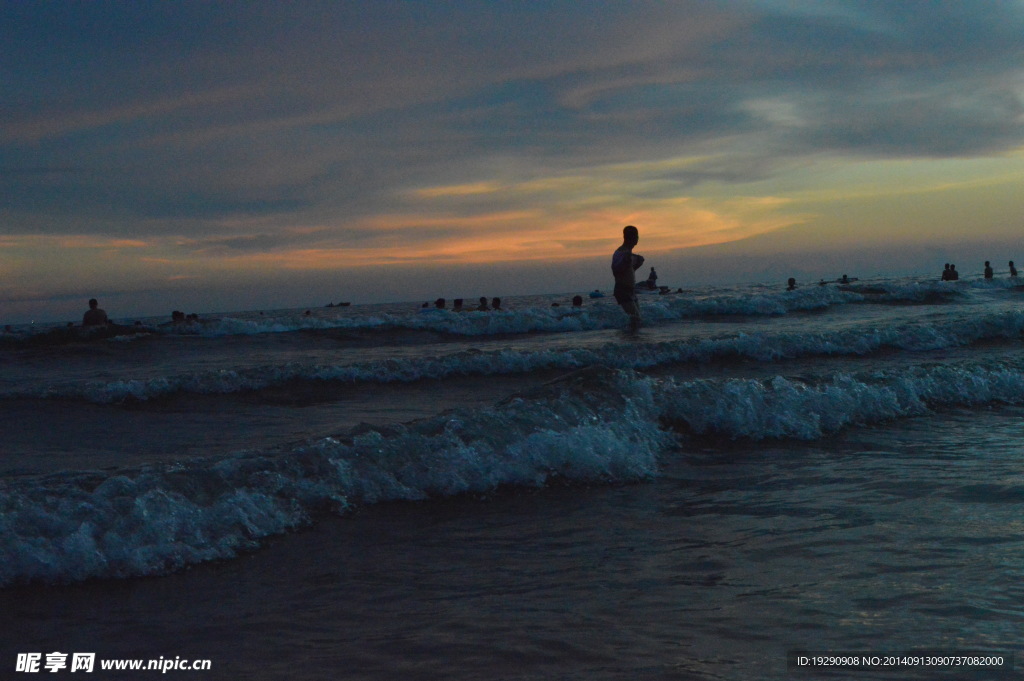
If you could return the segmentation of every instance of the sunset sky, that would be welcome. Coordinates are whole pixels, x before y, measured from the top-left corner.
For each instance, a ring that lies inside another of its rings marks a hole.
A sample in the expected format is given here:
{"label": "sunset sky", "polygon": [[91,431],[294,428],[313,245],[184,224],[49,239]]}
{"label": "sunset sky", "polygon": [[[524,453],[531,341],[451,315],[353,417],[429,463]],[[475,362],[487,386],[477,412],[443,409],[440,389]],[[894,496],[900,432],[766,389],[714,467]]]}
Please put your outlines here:
{"label": "sunset sky", "polygon": [[114,318],[182,310],[204,312],[313,305],[609,289],[609,259],[627,223],[640,228],[640,251],[672,286],[881,274],[936,274],[951,260],[968,277],[989,260],[1024,258],[1024,3],[994,0],[838,0],[632,1],[43,2],[1,1],[0,45],[0,323],[77,319],[94,295]]}

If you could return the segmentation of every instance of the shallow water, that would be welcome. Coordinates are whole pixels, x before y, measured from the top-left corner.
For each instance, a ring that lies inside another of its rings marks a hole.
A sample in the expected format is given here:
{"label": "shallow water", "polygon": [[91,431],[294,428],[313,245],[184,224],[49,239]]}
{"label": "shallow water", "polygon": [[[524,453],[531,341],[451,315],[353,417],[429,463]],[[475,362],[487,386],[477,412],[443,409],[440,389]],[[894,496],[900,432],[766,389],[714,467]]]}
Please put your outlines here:
{"label": "shallow water", "polygon": [[0,491],[4,589],[0,589],[0,664],[12,670],[18,652],[96,652],[100,658],[205,658],[212,671],[168,674],[173,678],[276,679],[373,678],[534,679],[1013,678],[1004,670],[925,669],[788,670],[790,651],[983,651],[1011,655],[1020,647],[1022,541],[1024,366],[1018,356],[1022,321],[1010,289],[969,281],[953,299],[928,292],[945,285],[896,280],[885,301],[812,292],[829,303],[809,313],[780,293],[739,288],[707,294],[714,306],[666,300],[638,337],[610,328],[615,308],[590,313],[574,331],[541,298],[522,302],[497,333],[477,333],[486,320],[455,318],[410,341],[418,311],[378,329],[379,311],[353,310],[346,322],[360,338],[337,340],[338,327],[236,334],[170,335],[81,346],[40,346],[24,335],[4,353],[3,407],[12,425]]}
{"label": "shallow water", "polygon": [[[797,649],[883,651],[923,649],[1016,652],[1022,623],[1020,504],[1024,499],[1020,467],[1021,409],[954,412],[858,430],[813,443],[713,446],[695,441],[691,450],[672,452],[658,478],[633,484],[552,486],[541,490],[514,490],[435,501],[377,505],[270,541],[261,550],[166,577],[13,588],[0,593],[7,630],[4,653],[55,648],[96,651],[105,657],[177,656],[213,659],[215,668],[203,678],[304,679],[373,678],[786,678],[786,652]],[[913,674],[859,671],[856,678],[912,678]],[[971,678],[933,672],[920,678]]]}

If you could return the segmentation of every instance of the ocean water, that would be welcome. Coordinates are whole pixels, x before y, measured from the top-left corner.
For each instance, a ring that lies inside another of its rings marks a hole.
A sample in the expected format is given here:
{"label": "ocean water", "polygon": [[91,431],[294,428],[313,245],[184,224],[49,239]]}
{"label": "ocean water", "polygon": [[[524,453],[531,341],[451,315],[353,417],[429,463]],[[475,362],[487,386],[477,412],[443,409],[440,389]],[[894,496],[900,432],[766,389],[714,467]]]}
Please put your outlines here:
{"label": "ocean water", "polygon": [[[119,320],[118,336],[92,337],[60,327],[15,327],[0,335],[0,408],[5,426],[0,461],[0,678],[32,678],[15,670],[19,653],[92,652],[100,659],[210,659],[209,671],[170,671],[170,679],[540,679],[1017,678],[1018,669],[932,667],[790,668],[795,652],[985,654],[1017,659],[1024,630],[1024,362],[1024,289],[1011,279],[946,282],[906,278],[798,288],[745,285],[641,296],[645,326],[634,335],[610,295],[572,309],[569,294],[507,298],[501,312],[424,311],[415,303],[202,315],[197,323],[170,325],[163,319]],[[89,678],[147,678],[160,672],[97,671]]]}

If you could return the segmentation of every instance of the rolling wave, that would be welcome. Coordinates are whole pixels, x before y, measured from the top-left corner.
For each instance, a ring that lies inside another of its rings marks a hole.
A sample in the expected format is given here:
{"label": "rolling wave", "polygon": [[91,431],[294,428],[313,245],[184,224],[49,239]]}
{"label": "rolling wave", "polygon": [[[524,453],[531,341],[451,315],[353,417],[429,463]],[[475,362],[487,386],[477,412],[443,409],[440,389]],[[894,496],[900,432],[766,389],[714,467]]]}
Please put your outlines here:
{"label": "rolling wave", "polygon": [[104,473],[66,473],[5,481],[0,488],[0,586],[32,581],[65,582],[94,578],[160,574],[202,561],[229,558],[270,536],[312,522],[323,513],[342,513],[356,505],[486,492],[502,486],[542,486],[554,480],[622,482],[657,476],[660,459],[687,448],[689,439],[710,434],[748,440],[787,438],[811,440],[851,427],[929,413],[935,409],[1024,402],[1024,370],[1017,366],[960,365],[921,365],[898,371],[837,374],[815,382],[779,376],[766,380],[746,379],[681,381],[646,377],[629,370],[592,366],[488,408],[452,411],[412,423],[381,427],[361,426],[343,434],[274,450]]}
{"label": "rolling wave", "polygon": [[0,399],[71,399],[103,404],[151,400],[178,394],[226,395],[276,388],[294,382],[334,383],[338,384],[397,383],[462,376],[496,376],[546,370],[571,370],[597,365],[636,370],[687,363],[702,363],[739,358],[767,361],[815,356],[857,356],[889,349],[919,352],[966,346],[981,342],[1018,339],[1024,331],[1024,311],[1011,311],[966,318],[898,323],[880,327],[865,323],[836,331],[807,333],[764,332],[709,339],[691,339],[653,343],[610,343],[600,347],[527,350],[465,351],[437,357],[401,358],[333,365],[288,364],[191,373],[140,380],[96,381],[9,389]]}
{"label": "rolling wave", "polygon": [[[572,332],[622,328],[622,313],[612,299],[607,298],[579,309],[532,305],[519,309],[489,312],[419,309],[407,312],[373,313],[355,307],[323,316],[297,310],[268,316],[240,315],[217,317],[206,316],[195,322],[172,324],[151,323],[96,329],[83,329],[79,327],[36,328],[28,327],[0,332],[0,347],[57,346],[80,342],[155,336],[200,336],[209,338],[336,330],[387,334],[403,331],[429,332],[446,336],[475,337],[515,334]],[[938,304],[963,295],[973,289],[986,290],[1012,288],[1009,279],[986,282],[893,281],[845,286],[810,286],[790,291],[762,289],[733,289],[716,293],[686,292],[679,294],[643,296],[644,318],[655,323],[715,316],[776,316],[858,303],[901,304]]]}

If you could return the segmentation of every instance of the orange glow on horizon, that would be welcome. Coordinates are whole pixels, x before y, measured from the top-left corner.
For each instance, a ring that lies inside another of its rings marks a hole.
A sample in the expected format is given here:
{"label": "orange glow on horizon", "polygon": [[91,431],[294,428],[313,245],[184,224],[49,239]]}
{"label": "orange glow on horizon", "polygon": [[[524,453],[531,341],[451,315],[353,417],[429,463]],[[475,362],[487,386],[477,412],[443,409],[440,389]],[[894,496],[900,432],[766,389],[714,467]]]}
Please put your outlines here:
{"label": "orange glow on horizon", "polygon": [[[276,266],[294,269],[331,269],[380,265],[487,264],[494,263],[567,261],[607,256],[620,244],[622,226],[635,223],[641,230],[640,250],[645,253],[665,253],[687,248],[724,243],[802,223],[805,219],[799,216],[773,215],[772,211],[784,201],[772,199],[753,199],[730,206],[734,213],[721,213],[686,199],[678,199],[650,209],[612,215],[606,210],[562,220],[528,211],[515,211],[469,216],[421,217],[409,215],[376,216],[363,226],[381,236],[362,248],[331,245],[221,257],[223,263],[235,268]],[[449,233],[429,235],[418,241],[415,234],[420,227],[426,232],[445,231]]]}
{"label": "orange glow on horizon", "polygon": [[[180,270],[240,272],[274,267],[295,270],[339,270],[377,266],[484,265],[493,263],[568,262],[608,256],[621,243],[621,227],[635,223],[641,232],[640,253],[658,254],[737,240],[805,222],[804,218],[779,211],[787,202],[783,199],[759,197],[731,199],[715,203],[684,197],[635,201],[631,212],[604,201],[580,211],[557,205],[531,209],[488,211],[378,214],[353,223],[311,225],[279,228],[277,233],[316,237],[305,247],[284,247],[255,251],[232,250],[223,236],[209,239],[153,238],[147,241],[86,235],[55,236],[17,235],[4,237],[12,261],[22,254],[58,251],[57,260],[68,262],[69,269],[84,271],[115,266],[124,271],[174,268],[176,276],[188,276]],[[93,253],[84,260],[74,254],[84,249]],[[358,240],[346,235],[360,233]]]}

